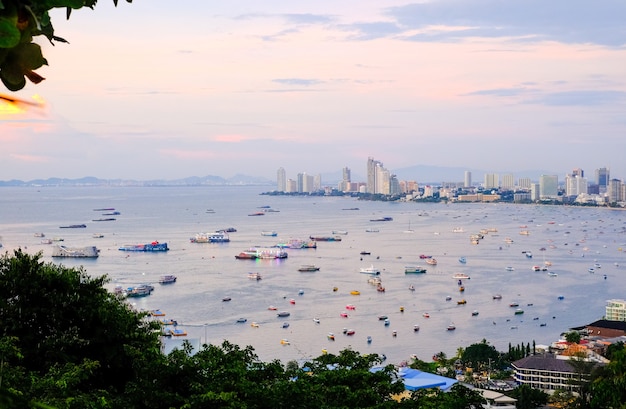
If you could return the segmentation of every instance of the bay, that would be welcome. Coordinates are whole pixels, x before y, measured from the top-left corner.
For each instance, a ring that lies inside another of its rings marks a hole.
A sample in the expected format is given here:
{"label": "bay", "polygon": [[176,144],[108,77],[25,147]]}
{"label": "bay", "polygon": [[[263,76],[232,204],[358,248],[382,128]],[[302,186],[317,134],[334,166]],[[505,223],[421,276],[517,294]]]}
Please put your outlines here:
{"label": "bay", "polygon": [[[108,275],[110,289],[152,282],[156,289],[149,297],[129,299],[140,310],[160,309],[189,333],[187,339],[218,344],[225,340],[243,346],[252,345],[261,360],[300,360],[318,356],[325,350],[334,354],[348,347],[360,352],[385,354],[394,364],[415,355],[424,360],[441,351],[453,356],[457,349],[485,339],[500,350],[506,351],[509,344],[549,344],[570,328],[584,325],[603,317],[607,299],[626,298],[626,213],[619,210],[544,205],[396,203],[358,200],[344,197],[263,196],[264,186],[219,186],[215,187],[80,187],[0,188],[0,241],[5,252],[19,247],[30,253],[42,252],[43,260],[73,267],[83,266],[91,276]],[[319,242],[316,249],[289,250],[287,260],[238,260],[233,256],[252,246],[270,247],[283,240],[313,236],[334,236],[333,231],[348,232],[337,242]],[[43,244],[34,233],[44,233],[46,238],[62,238],[67,246],[96,245],[101,257],[92,260],[51,258],[52,246]],[[229,243],[191,243],[189,239],[199,232],[209,232],[228,227],[236,228]],[[117,250],[122,245],[156,241],[167,242],[171,250],[165,253],[131,253]],[[377,291],[358,270],[371,265],[379,269],[384,292]],[[102,208],[113,208],[121,213],[112,221],[92,221],[102,217]],[[427,274],[404,274],[406,265],[426,266]],[[158,280],[162,274],[174,274],[179,278],[175,284],[159,285]],[[462,282],[465,291],[461,293],[454,273],[464,273],[472,277]],[[313,263],[321,268],[316,272],[298,272],[299,266]],[[472,244],[469,235],[491,228],[477,244]],[[291,312],[289,317],[280,318],[268,306]],[[85,229],[59,229],[64,225],[86,223]],[[437,266],[427,265],[421,254],[435,257]],[[511,303],[517,302],[525,314],[515,315]],[[263,280],[248,279],[249,272],[260,272]],[[258,216],[248,215],[269,208],[277,211]],[[377,316],[388,315],[391,325],[385,326]],[[547,271],[533,271],[533,267],[550,263]],[[262,236],[261,231],[277,231],[277,237]],[[382,217],[392,217],[387,223],[370,221]],[[343,329],[354,329],[354,336],[343,335]],[[451,322],[457,327],[453,332],[445,330]],[[326,339],[329,332],[335,333],[335,342]],[[281,339],[289,339],[289,345],[280,344]],[[467,305],[456,304],[465,298]],[[246,317],[247,323],[235,322]]]}

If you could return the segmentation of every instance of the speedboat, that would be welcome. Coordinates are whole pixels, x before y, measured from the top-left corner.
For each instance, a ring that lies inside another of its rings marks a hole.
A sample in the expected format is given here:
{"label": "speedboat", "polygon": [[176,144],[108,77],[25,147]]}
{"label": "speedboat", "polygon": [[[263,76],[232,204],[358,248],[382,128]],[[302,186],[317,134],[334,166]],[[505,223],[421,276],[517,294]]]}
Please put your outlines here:
{"label": "speedboat", "polygon": [[375,275],[379,275],[380,274],[380,270],[371,265],[370,267],[364,267],[360,269],[360,273],[367,274]]}
{"label": "speedboat", "polygon": [[448,331],[452,331],[456,329],[455,325],[452,323],[448,325],[447,328]]}

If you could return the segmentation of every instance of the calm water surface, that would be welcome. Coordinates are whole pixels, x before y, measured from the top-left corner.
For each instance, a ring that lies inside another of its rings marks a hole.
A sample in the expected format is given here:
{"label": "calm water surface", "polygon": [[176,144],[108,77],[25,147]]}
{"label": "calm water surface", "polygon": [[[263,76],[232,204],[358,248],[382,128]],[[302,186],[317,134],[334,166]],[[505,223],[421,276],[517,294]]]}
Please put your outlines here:
{"label": "calm water surface", "polygon": [[[606,299],[626,298],[626,213],[617,210],[555,206],[492,204],[431,204],[368,202],[336,197],[287,197],[259,195],[265,187],[51,188],[0,188],[0,239],[4,251],[19,247],[31,253],[43,251],[44,260],[71,266],[83,265],[90,276],[109,275],[111,290],[117,285],[155,284],[155,291],[148,297],[130,300],[140,309],[160,309],[187,331],[189,339],[220,343],[225,339],[242,346],[252,345],[261,360],[297,360],[320,355],[323,348],[335,354],[347,346],[364,353],[383,353],[394,363],[415,354],[426,361],[439,350],[453,356],[458,348],[485,339],[504,352],[510,343],[551,344],[563,331],[603,318]],[[289,258],[281,260],[236,260],[235,255],[251,246],[270,247],[282,240],[320,235],[331,236],[334,229],[348,232],[337,242],[319,242],[317,249],[288,250]],[[40,231],[48,238],[62,237],[67,246],[95,245],[102,251],[98,260],[51,259],[52,245],[41,244]],[[236,227],[229,244],[193,244],[188,239],[199,233],[228,227]],[[120,245],[154,241],[167,242],[171,251],[159,254],[130,253],[117,250]],[[372,265],[380,269],[385,292],[379,292],[358,269]],[[94,222],[102,216],[97,208],[114,208],[121,213],[113,222]],[[427,274],[405,275],[404,265],[427,266]],[[175,274],[179,280],[173,285],[157,285],[161,274]],[[477,244],[471,244],[469,236],[483,229],[493,229]],[[453,275],[459,272],[469,274],[462,294]],[[297,272],[303,263],[320,266],[319,272]],[[279,211],[255,217],[247,215],[261,210],[263,205]],[[278,318],[270,305],[292,313],[288,318]],[[59,229],[61,225],[87,223],[86,229]],[[438,259],[437,266],[426,265],[421,253]],[[554,276],[532,268],[549,263]],[[510,302],[518,302],[525,314],[515,315]],[[248,272],[261,272],[261,281],[247,279]],[[369,221],[385,215],[394,218],[388,222]],[[266,230],[276,230],[278,237],[261,236]],[[377,318],[382,314],[389,316],[389,327]],[[356,330],[353,336],[343,335],[343,328]],[[335,342],[327,340],[328,331],[336,334]],[[280,345],[283,338],[289,339],[291,345]],[[493,300],[493,294],[502,294],[502,300]],[[93,238],[93,233],[103,233],[103,238]],[[456,331],[445,330],[453,322]],[[348,304],[355,305],[355,310],[345,310]],[[235,323],[242,316],[248,323]],[[372,255],[359,255],[364,249]],[[465,298],[467,305],[456,304]]]}

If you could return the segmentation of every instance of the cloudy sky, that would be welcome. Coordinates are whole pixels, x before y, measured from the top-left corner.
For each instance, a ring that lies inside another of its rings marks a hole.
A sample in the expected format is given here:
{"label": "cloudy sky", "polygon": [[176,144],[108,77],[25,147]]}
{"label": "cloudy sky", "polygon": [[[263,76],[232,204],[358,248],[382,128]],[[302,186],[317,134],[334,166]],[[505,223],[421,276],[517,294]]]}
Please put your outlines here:
{"label": "cloudy sky", "polygon": [[0,91],[24,99],[42,98],[45,108],[19,111],[0,103],[0,180],[92,176],[103,178],[164,179],[211,175],[227,177],[240,173],[275,179],[277,167],[285,167],[289,178],[302,171],[311,174],[334,172],[346,166],[363,175],[369,155],[391,170],[417,165],[449,166],[512,173],[541,168],[562,175],[580,166],[591,178],[595,169],[609,166],[612,177],[626,179],[626,2],[619,0],[475,0],[387,1],[355,0],[278,1],[136,0],[131,3],[100,0],[94,10],[74,11],[66,21],[64,9],[51,13],[56,35],[65,38],[70,44],[41,42],[49,65],[37,71],[47,79],[16,93]]}

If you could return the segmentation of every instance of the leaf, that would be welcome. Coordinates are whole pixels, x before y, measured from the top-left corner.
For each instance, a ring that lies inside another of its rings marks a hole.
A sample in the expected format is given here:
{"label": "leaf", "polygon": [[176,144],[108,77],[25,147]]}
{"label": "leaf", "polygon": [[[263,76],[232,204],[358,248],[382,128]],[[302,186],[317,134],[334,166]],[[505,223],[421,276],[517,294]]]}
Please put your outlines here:
{"label": "leaf", "polygon": [[17,15],[8,17],[4,16],[0,16],[0,48],[11,48],[15,46],[19,43],[21,36],[20,31],[16,28],[17,20]]}

